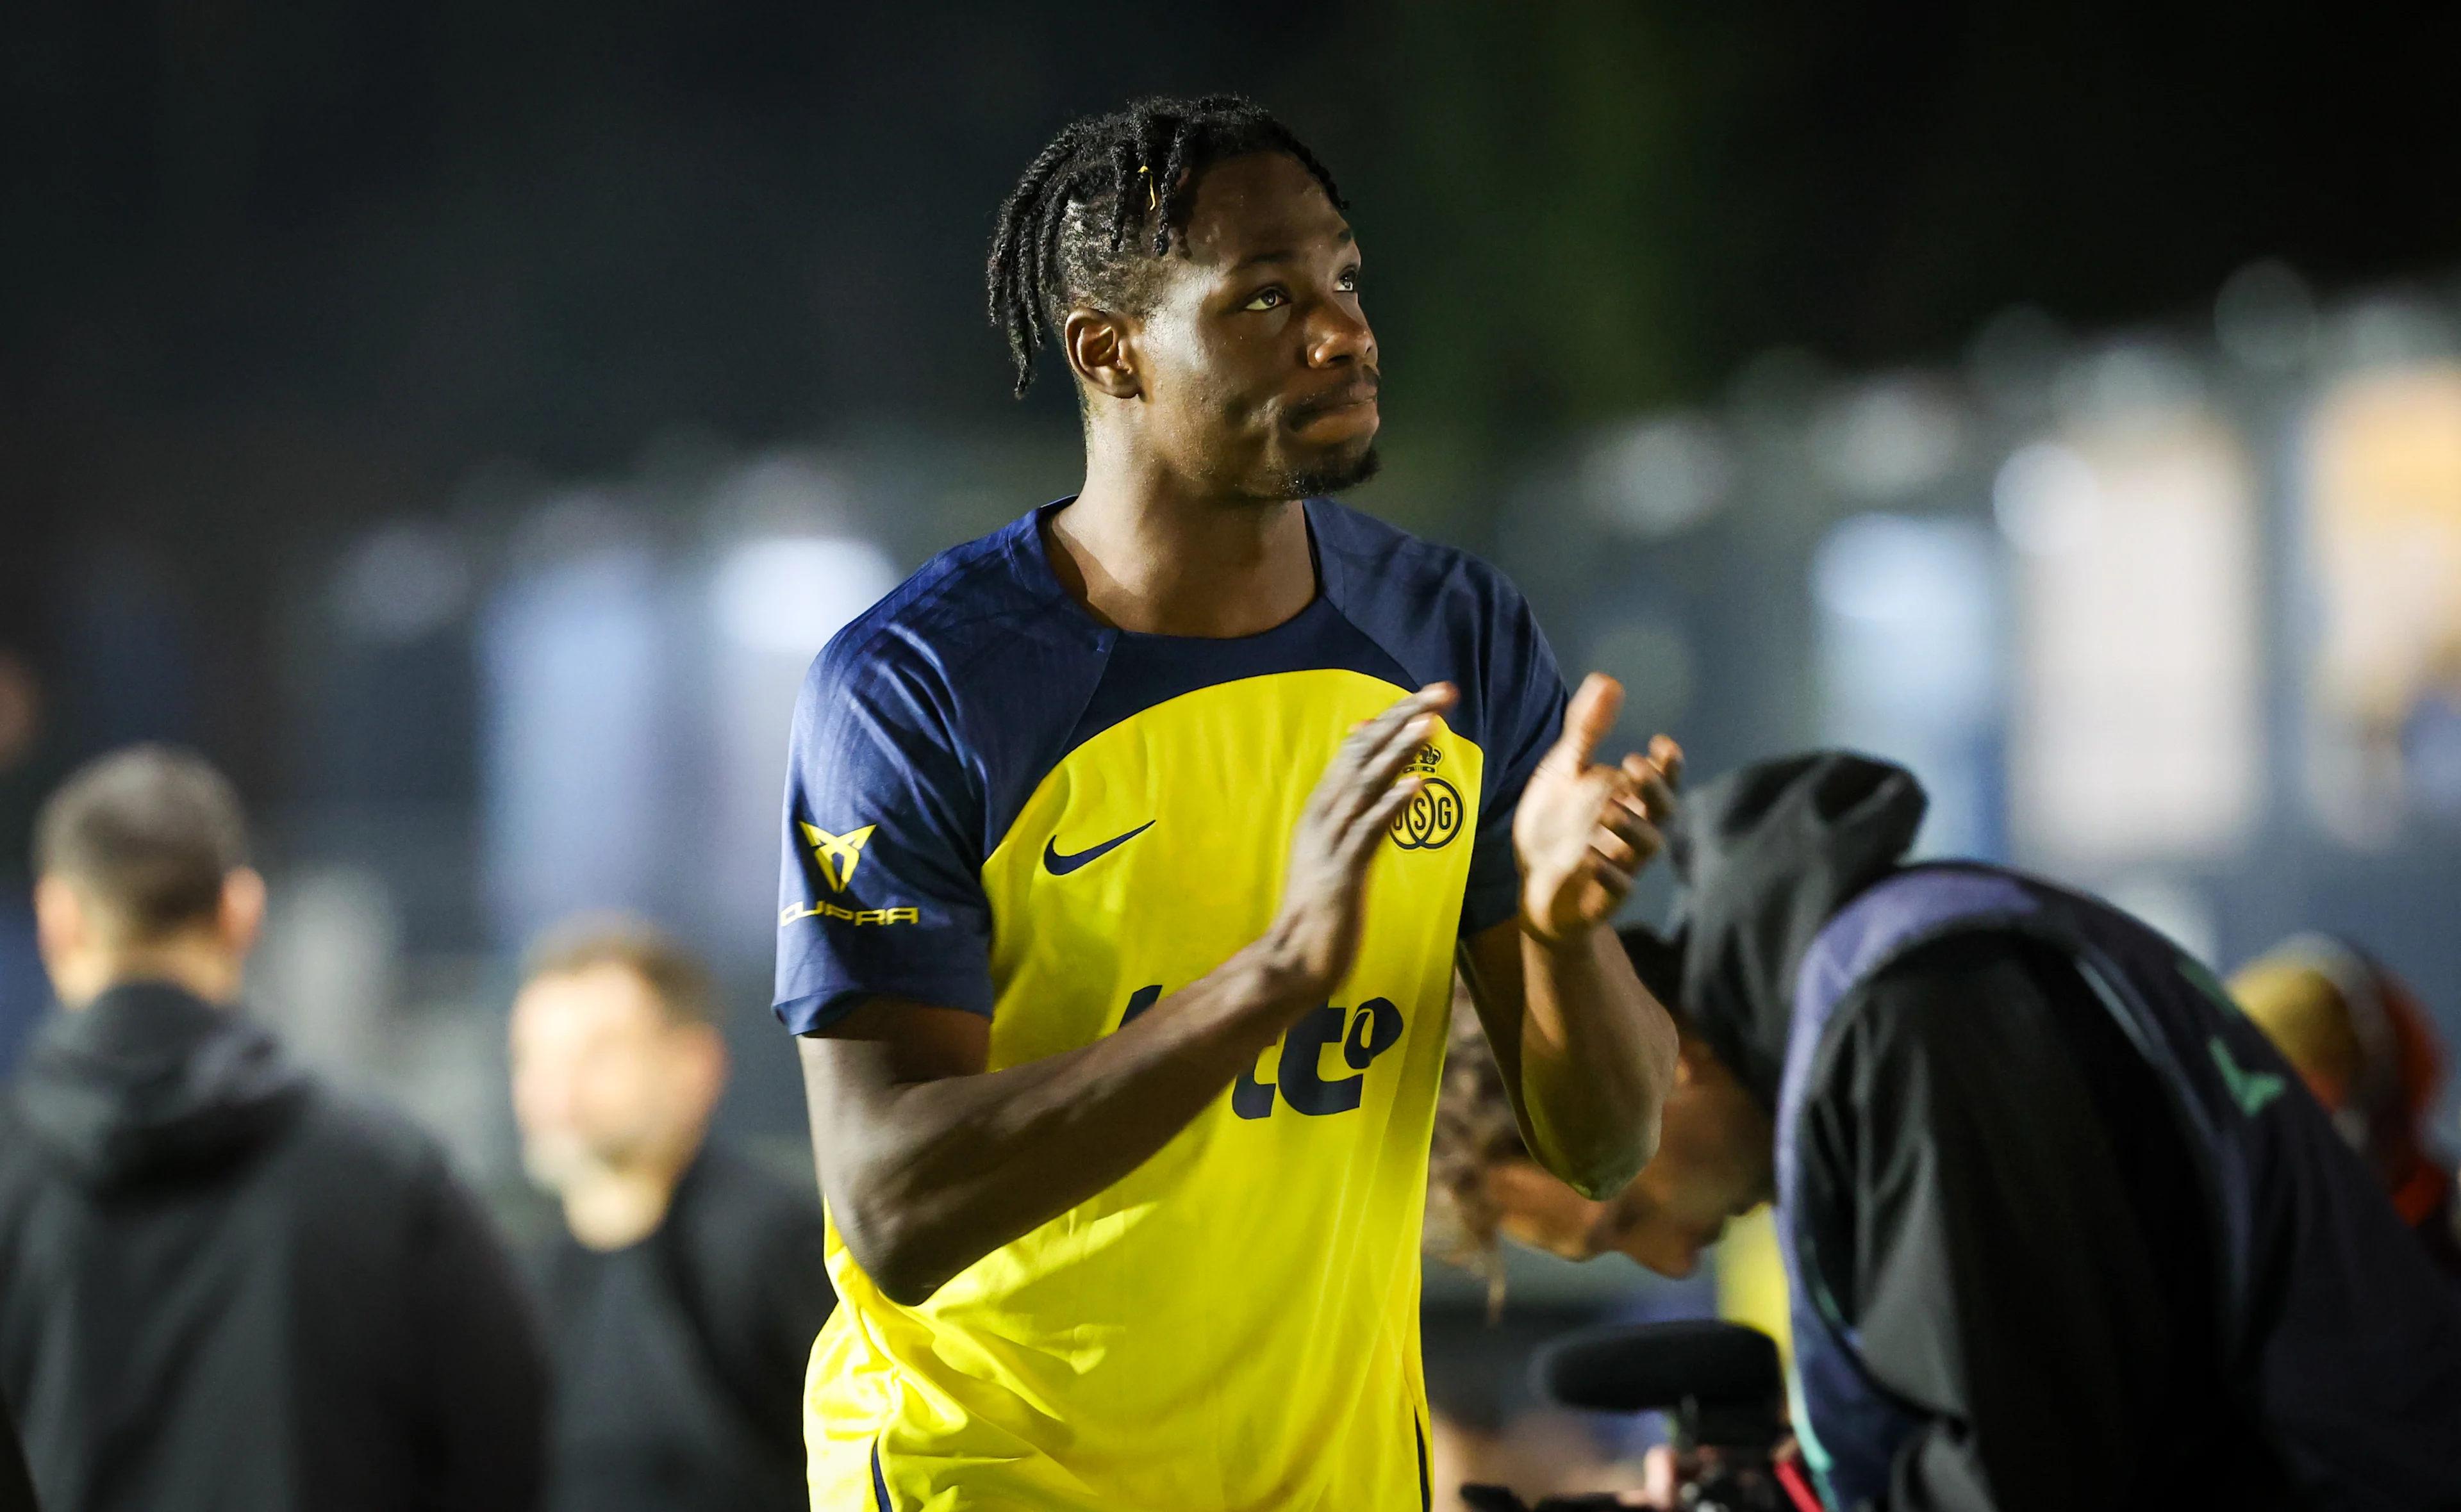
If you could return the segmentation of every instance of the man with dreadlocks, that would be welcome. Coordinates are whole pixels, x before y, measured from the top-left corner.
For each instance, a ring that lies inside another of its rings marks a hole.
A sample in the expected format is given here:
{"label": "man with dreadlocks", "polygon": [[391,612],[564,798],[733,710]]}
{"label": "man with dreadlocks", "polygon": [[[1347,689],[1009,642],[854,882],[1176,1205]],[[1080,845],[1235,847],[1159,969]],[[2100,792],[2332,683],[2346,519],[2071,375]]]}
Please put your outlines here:
{"label": "man with dreadlocks", "polygon": [[1280,122],[1244,99],[1152,100],[1069,126],[1033,163],[1000,213],[989,281],[1023,391],[1046,341],[1065,358],[1082,407],[1087,463],[1081,491],[939,558],[840,634],[815,663],[795,718],[776,1008],[802,1044],[841,1309],[816,1345],[805,1396],[815,1504],[888,1509],[1402,1509],[1427,1504],[1416,1245],[1454,965],[1466,968],[1535,1159],[1584,1192],[1612,1193],[1649,1159],[1676,1036],[1602,922],[1658,847],[1677,750],[1593,763],[1621,693],[1596,676],[1571,701],[1528,608],[1494,570],[1329,501],[1374,472],[1379,358],[1359,297],[1359,252],[1329,174]]}

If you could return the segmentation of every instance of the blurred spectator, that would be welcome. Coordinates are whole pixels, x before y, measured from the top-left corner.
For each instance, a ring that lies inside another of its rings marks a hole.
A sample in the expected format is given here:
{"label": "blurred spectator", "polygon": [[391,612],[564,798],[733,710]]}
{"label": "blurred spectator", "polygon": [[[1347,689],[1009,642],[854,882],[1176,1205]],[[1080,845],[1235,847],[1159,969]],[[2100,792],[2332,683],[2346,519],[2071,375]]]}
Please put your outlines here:
{"label": "blurred spectator", "polygon": [[42,809],[35,837],[36,909],[43,958],[62,1009],[31,1042],[0,1125],[0,1388],[14,1412],[37,1490],[48,1512],[167,1508],[257,1512],[393,1508],[522,1512],[535,1504],[541,1471],[545,1377],[527,1310],[505,1258],[432,1139],[394,1114],[348,1100],[298,1068],[272,1035],[236,1011],[245,963],[264,915],[265,886],[246,862],[244,818],[227,781],[195,755],[142,745],[105,756],[75,774]]}
{"label": "blurred spectator", "polygon": [[[1767,1140],[1768,1117],[1680,1013],[1678,1075],[1657,1156],[1623,1192],[1604,1201],[1586,1199],[1545,1171],[1527,1153],[1496,1060],[1473,1016],[1457,1007],[1431,1152],[1429,1247],[1436,1255],[1488,1280],[1491,1308],[1500,1301],[1501,1268],[1495,1246],[1499,1235],[1575,1262],[1616,1251],[1664,1276],[1686,1276],[1736,1214],[1730,1193],[1765,1198],[1747,1152]],[[1620,936],[1642,982],[1665,1004],[1676,1004],[1681,962],[1674,950],[1646,928],[1630,928]]]}
{"label": "blurred spectator", "polygon": [[835,1303],[824,1266],[824,1222],[815,1191],[780,1179],[705,1139],[729,1069],[709,979],[701,965],[666,933],[635,919],[578,919],[553,931],[535,948],[510,1027],[515,1103],[530,1174],[561,1197],[567,1232],[546,1258],[542,1275],[559,1379],[551,1452],[549,1506],[573,1512],[787,1512],[806,1505],[801,1422],[802,1381],[812,1342]]}
{"label": "blurred spectator", "polygon": [[[1545,1170],[1528,1154],[1493,1052],[1464,991],[1457,992],[1430,1156],[1427,1252],[1487,1280],[1490,1327],[1504,1317],[1503,1239],[1579,1263],[1615,1251],[1666,1277],[1693,1273],[1702,1246],[1717,1241],[1732,1214],[1726,1195],[1741,1187],[1758,1190],[1749,1169],[1725,1176],[1701,1167],[1730,1166],[1766,1138],[1767,1118],[1680,1016],[1677,1086],[1668,1095],[1658,1153],[1624,1191],[1604,1201],[1586,1198]],[[1640,1487],[1640,1450],[1658,1437],[1651,1423],[1617,1424],[1618,1453],[1606,1453],[1607,1425],[1560,1413],[1529,1415],[1492,1432],[1452,1416],[1436,1401],[1429,1435],[1434,1504],[1441,1511],[1458,1506],[1457,1487],[1466,1481],[1509,1484],[1528,1501]],[[1640,979],[1662,1003],[1674,1004],[1680,959],[1656,934],[1637,927],[1620,933]],[[1698,1315],[1697,1306],[1667,1310],[1625,1309],[1618,1322]],[[1740,1137],[1719,1135],[1732,1124]]]}
{"label": "blurred spectator", "polygon": [[33,660],[19,650],[0,645],[0,1078],[8,1075],[29,1033],[48,1004],[50,993],[36,950],[32,907],[32,877],[26,866],[34,811],[57,772],[48,702]]}
{"label": "blurred spectator", "polygon": [[2461,1276],[2461,1211],[2456,1211],[2454,1174],[2433,1149],[2423,1126],[2435,1105],[2444,1069],[2431,1020],[2405,984],[2344,941],[2315,933],[2294,937],[2240,969],[2229,981],[2230,992],[2285,1056],[2332,1117],[2336,1128],[2382,1182],[2396,1208],[2445,1270]]}

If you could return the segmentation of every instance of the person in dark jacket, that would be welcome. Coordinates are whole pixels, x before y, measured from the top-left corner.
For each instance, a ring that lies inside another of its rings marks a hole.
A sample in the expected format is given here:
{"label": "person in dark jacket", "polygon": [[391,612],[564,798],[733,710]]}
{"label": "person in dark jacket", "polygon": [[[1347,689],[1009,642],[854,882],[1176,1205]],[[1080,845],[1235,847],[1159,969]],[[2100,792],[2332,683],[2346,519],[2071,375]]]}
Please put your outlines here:
{"label": "person in dark jacket", "polygon": [[37,915],[42,953],[62,1008],[38,1030],[0,1112],[0,1384],[46,1512],[528,1512],[539,1495],[546,1384],[535,1331],[515,1272],[434,1141],[398,1116],[344,1097],[302,1071],[269,1033],[236,1009],[244,966],[265,908],[264,884],[246,863],[244,821],[228,782],[195,755],[139,746],[102,757],[75,774],[49,799],[36,829]]}
{"label": "person in dark jacket", "polygon": [[707,970],[671,936],[641,920],[614,916],[571,920],[536,947],[511,1019],[514,1102],[532,1176],[561,1197],[567,1230],[539,1267],[557,1368],[548,1506],[559,1512],[799,1512],[807,1505],[801,1430],[802,1383],[813,1341],[835,1303],[824,1264],[824,1228],[816,1188],[779,1178],[707,1139],[708,1123],[726,1081],[727,1059]]}
{"label": "person in dark jacket", "polygon": [[[2111,908],[1999,867],[1905,863],[1926,799],[1902,769],[1830,752],[1746,767],[1697,794],[1668,830],[1680,926],[1670,971],[1703,1095],[1668,1099],[1658,1169],[1591,1220],[1615,1246],[1660,1269],[1687,1270],[1718,1215],[1771,1193],[1793,1298],[1794,1426],[1833,1506],[1999,1511],[2205,1507],[2461,1508],[2461,1306],[2330,1119],[2211,975],[2152,930]],[[1476,1188],[1507,1232],[1573,1233],[1564,1214],[1492,1181]],[[1754,1108],[1726,1096],[1710,1061],[1733,1075]]]}

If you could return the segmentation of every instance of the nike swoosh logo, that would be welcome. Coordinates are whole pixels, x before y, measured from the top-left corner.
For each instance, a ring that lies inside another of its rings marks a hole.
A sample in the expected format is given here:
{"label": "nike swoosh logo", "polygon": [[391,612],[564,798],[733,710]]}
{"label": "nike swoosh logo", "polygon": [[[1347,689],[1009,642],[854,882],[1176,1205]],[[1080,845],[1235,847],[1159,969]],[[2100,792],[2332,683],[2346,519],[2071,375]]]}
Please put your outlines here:
{"label": "nike swoosh logo", "polygon": [[1067,875],[1088,864],[1123,845],[1152,826],[1155,821],[1149,821],[1088,849],[1070,855],[1063,855],[1056,849],[1056,837],[1047,841],[1043,861],[1046,870],[1055,877]]}

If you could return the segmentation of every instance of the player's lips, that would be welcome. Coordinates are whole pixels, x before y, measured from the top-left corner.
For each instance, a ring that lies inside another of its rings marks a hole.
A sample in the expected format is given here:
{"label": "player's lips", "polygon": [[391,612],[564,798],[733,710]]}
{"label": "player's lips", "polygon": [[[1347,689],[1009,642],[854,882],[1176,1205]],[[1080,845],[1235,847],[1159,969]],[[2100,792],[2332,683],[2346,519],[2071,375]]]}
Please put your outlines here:
{"label": "player's lips", "polygon": [[1331,429],[1348,431],[1374,427],[1379,418],[1377,394],[1380,386],[1373,378],[1357,381],[1326,394],[1296,401],[1286,409],[1287,423],[1295,430],[1316,431]]}

